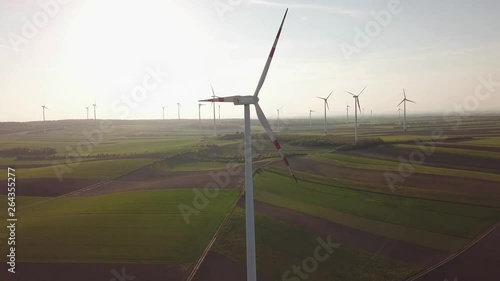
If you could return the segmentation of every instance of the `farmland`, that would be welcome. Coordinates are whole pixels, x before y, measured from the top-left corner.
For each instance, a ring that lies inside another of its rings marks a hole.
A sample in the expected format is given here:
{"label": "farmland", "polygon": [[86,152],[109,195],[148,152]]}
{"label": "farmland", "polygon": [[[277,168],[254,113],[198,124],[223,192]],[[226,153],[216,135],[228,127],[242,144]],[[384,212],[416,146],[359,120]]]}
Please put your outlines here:
{"label": "farmland", "polygon": [[[64,280],[77,270],[83,278],[91,279],[93,270],[111,278],[110,271],[124,267],[141,278],[185,280],[201,256],[205,257],[193,280],[243,279],[245,270],[245,230],[244,211],[242,134],[241,120],[222,120],[218,138],[211,135],[209,120],[204,120],[202,134],[198,135],[197,122],[185,119],[182,127],[173,121],[112,121],[113,131],[89,134],[99,126],[83,120],[51,121],[45,135],[36,122],[13,124],[0,122],[0,167],[15,167],[17,177],[18,261],[27,279],[35,275]],[[352,145],[352,126],[334,120],[332,133],[324,136],[319,121],[310,127],[307,120],[290,120],[277,135],[299,180],[296,184],[288,175],[270,142],[256,128],[254,138],[254,170],[258,271],[261,280],[277,280],[295,264],[299,264],[313,252],[319,239],[331,238],[339,247],[310,275],[313,280],[404,280],[461,250],[500,220],[499,136],[496,117],[473,117],[456,130],[436,117],[414,119],[406,135],[387,117],[363,123],[360,127],[362,145]],[[6,189],[1,189],[0,206],[7,206]],[[7,243],[0,245],[1,253],[7,252]],[[221,274],[220,266],[233,268]],[[0,179],[5,185],[7,174],[2,173]],[[391,186],[388,173],[397,179]],[[54,271],[60,272],[57,278],[50,274]]]}

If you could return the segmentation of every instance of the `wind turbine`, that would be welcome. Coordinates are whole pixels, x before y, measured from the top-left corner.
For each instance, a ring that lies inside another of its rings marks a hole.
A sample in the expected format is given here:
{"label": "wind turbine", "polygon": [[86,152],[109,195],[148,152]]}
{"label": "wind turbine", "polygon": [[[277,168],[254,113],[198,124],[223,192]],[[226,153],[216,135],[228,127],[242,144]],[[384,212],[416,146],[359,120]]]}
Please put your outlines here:
{"label": "wind turbine", "polygon": [[250,115],[250,105],[254,105],[258,119],[264,128],[292,176],[296,179],[294,174],[290,167],[287,159],[283,153],[276,137],[258,102],[259,100],[258,95],[263,85],[269,69],[282,29],[288,10],[288,8],[285,13],[262,73],[255,91],[253,95],[221,97],[204,100],[200,100],[200,102],[231,102],[235,105],[244,105],[245,141],[245,188],[246,224],[247,276],[247,281],[256,281],[256,260],[255,237],[254,208],[254,194],[253,189],[252,166],[251,136]]}
{"label": "wind turbine", "polygon": [[353,93],[346,91],[348,93],[352,95],[355,100],[355,106],[354,104],[355,110],[355,141],[356,145],[358,141],[358,136],[357,132],[358,128],[358,124],[357,115],[358,109],[359,109],[361,113],[361,109],[359,101],[359,97],[364,90],[366,89],[367,85],[358,93],[360,94],[354,95]]}
{"label": "wind turbine", "polygon": [[280,111],[283,107],[283,106],[281,107],[275,110],[277,110],[277,131],[280,131],[280,117],[279,119],[280,115]]}
{"label": "wind turbine", "polygon": [[414,103],[417,103],[413,101],[406,98],[406,96],[404,88],[403,89],[404,99],[397,105],[399,106],[402,102],[404,105],[404,116],[403,131],[406,131],[406,101]]}
{"label": "wind turbine", "polygon": [[316,112],[310,108],[309,112],[310,126],[312,126],[312,112]]}
{"label": "wind turbine", "polygon": [[163,120],[165,120],[165,113],[164,115],[165,111],[165,107],[162,107],[162,112]]}
{"label": "wind turbine", "polygon": [[46,132],[46,128],[45,117],[45,109],[49,109],[44,105],[42,105],[43,119],[44,134]]}
{"label": "wind turbine", "polygon": [[350,106],[347,104],[346,108],[347,114],[346,124],[349,124],[349,110]]}
{"label": "wind turbine", "polygon": [[329,107],[328,100],[329,98],[333,92],[333,90],[326,98],[320,97],[317,98],[324,100],[324,131],[325,135],[327,133],[326,126],[326,114],[327,106],[329,111]]}
{"label": "wind turbine", "polygon": [[177,103],[178,111],[178,119],[180,122],[180,110],[181,104],[179,103]]}
{"label": "wind turbine", "polygon": [[399,109],[397,110],[399,118],[398,117],[399,123],[400,126],[401,124],[401,110],[402,112],[401,108],[397,108]]}
{"label": "wind turbine", "polygon": [[[215,102],[212,102],[211,105],[213,109],[213,118],[214,132],[214,136],[217,136],[217,132],[216,117],[215,106]],[[210,84],[212,92],[212,98],[216,98],[218,96],[216,96],[212,86],[212,84]],[[220,118],[220,105],[219,107],[219,120]]]}
{"label": "wind turbine", "polygon": [[201,107],[205,105],[200,103],[198,104],[199,110],[198,109],[199,113],[199,133],[201,136]]}
{"label": "wind turbine", "polygon": [[92,104],[94,111],[94,120],[96,120],[96,102],[93,103],[95,104]]}
{"label": "wind turbine", "polygon": [[89,118],[89,106],[86,106],[86,111],[87,121]]}

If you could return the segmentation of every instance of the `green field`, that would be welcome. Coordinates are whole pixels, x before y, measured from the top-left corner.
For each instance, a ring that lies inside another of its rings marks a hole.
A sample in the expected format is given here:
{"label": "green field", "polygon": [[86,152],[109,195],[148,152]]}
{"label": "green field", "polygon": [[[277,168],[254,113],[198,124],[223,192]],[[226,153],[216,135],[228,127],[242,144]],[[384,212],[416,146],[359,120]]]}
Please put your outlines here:
{"label": "green field", "polygon": [[[292,265],[301,265],[304,259],[313,255],[313,252],[318,245],[317,238],[327,239],[309,231],[256,214],[257,269],[274,280],[281,280],[283,273],[288,270],[292,271]],[[310,274],[309,280],[342,280],[349,281],[354,280],[379,281],[400,280],[418,270],[411,266],[363,251],[355,249],[347,245],[341,244],[324,262],[319,262],[317,270]],[[234,260],[245,265],[245,213],[243,209],[237,207],[232,214],[229,221],[225,226],[216,242],[213,246],[213,250]]]}
{"label": "green field", "polygon": [[[41,198],[17,198],[18,214],[17,230],[18,255],[20,261],[59,262],[120,262],[177,264],[194,262],[199,257],[238,194],[238,190],[221,190],[218,196],[210,201],[209,205],[198,215],[190,215],[190,223],[186,224],[179,210],[179,204],[183,203],[191,206],[194,195],[191,190],[167,190],[132,192],[86,197],[72,197],[62,198],[23,209],[23,205],[31,205],[45,199]],[[6,205],[5,196],[1,196],[2,207]],[[5,252],[6,244],[2,244],[2,252]]]}
{"label": "green field", "polygon": [[470,240],[500,219],[500,209],[482,207],[430,200],[419,199],[386,194],[376,193],[302,181],[297,184],[285,176],[270,172],[264,172],[255,178],[256,192],[256,199],[267,203],[292,209],[365,231],[400,240],[452,252],[463,246]]}

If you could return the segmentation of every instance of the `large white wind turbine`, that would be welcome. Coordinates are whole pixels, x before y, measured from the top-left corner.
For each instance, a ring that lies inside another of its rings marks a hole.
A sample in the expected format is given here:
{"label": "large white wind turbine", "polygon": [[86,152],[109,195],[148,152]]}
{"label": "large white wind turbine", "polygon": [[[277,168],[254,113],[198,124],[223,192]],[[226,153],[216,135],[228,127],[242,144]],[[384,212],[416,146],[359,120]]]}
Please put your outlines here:
{"label": "large white wind turbine", "polygon": [[316,112],[310,108],[309,111],[310,126],[312,126],[312,112]]}
{"label": "large white wind turbine", "polygon": [[45,117],[45,109],[49,109],[44,105],[42,105],[43,119],[44,134],[46,132],[46,128]]}
{"label": "large white wind turbine", "polygon": [[231,102],[235,105],[244,105],[245,141],[245,195],[246,217],[246,235],[247,265],[247,281],[256,281],[256,259],[255,236],[254,209],[254,197],[252,171],[251,133],[250,120],[250,105],[254,105],[259,121],[264,128],[292,176],[295,177],[275,135],[258,102],[259,100],[258,95],[263,85],[269,69],[282,29],[288,10],[287,8],[275,39],[254,94],[245,96],[234,96],[214,98],[213,99],[201,100],[201,102]]}
{"label": "large white wind turbine", "polygon": [[366,86],[358,93],[360,94],[354,95],[353,93],[346,91],[348,93],[352,95],[355,100],[355,106],[354,104],[355,110],[355,143],[359,142],[358,141],[358,126],[357,113],[359,108],[361,114],[361,109],[359,101],[359,97],[364,90],[365,90],[367,86]]}
{"label": "large white wind turbine", "polygon": [[404,88],[403,89],[404,98],[398,105],[398,106],[401,105],[402,102],[404,106],[404,116],[403,131],[406,131],[406,101],[414,103],[417,103],[413,101],[406,98],[406,96]]}
{"label": "large white wind turbine", "polygon": [[327,132],[326,128],[326,124],[327,120],[326,115],[327,107],[329,111],[329,107],[328,100],[329,98],[333,92],[333,90],[326,98],[320,97],[318,97],[318,98],[323,100],[324,102],[324,131],[325,135]]}

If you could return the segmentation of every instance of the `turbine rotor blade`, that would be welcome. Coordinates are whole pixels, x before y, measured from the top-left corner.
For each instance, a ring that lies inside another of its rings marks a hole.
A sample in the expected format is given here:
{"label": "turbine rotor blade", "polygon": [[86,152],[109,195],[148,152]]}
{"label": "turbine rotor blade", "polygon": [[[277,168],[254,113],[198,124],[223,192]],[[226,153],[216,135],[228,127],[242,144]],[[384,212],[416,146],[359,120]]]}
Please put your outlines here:
{"label": "turbine rotor blade", "polygon": [[354,94],[348,91],[345,91],[348,93],[352,95],[352,96],[356,96]]}
{"label": "turbine rotor blade", "polygon": [[403,99],[397,106],[400,106],[402,102],[403,103],[406,99]]}
{"label": "turbine rotor blade", "polygon": [[287,15],[288,9],[287,9],[282,20],[281,24],[270,52],[267,60],[260,78],[259,82],[255,91],[254,96],[258,96],[259,93],[263,85],[267,75],[273,56],[280,36],[282,29],[283,25]]}
{"label": "turbine rotor blade", "polygon": [[360,101],[359,103],[359,98],[357,97],[356,99],[358,107],[361,113]]}
{"label": "turbine rotor blade", "polygon": [[403,87],[404,99],[406,99],[406,96],[404,88]]}
{"label": "turbine rotor blade", "polygon": [[229,96],[231,97],[220,97],[209,99],[203,100],[199,100],[199,102],[234,102],[234,96]]}
{"label": "turbine rotor blade", "polygon": [[290,167],[289,163],[286,157],[282,151],[281,148],[280,144],[271,128],[271,127],[262,110],[258,103],[254,103],[255,107],[258,118],[261,124],[264,128],[269,136],[270,139],[277,150],[278,153],[284,162],[290,173],[296,182],[298,182],[297,178],[296,178],[294,173]]}
{"label": "turbine rotor blade", "polygon": [[413,100],[405,99],[408,101],[413,103],[417,103],[413,101],[411,101]]}
{"label": "turbine rotor blade", "polygon": [[361,95],[362,92],[366,89],[367,85],[361,90],[361,91],[358,95],[358,96]]}
{"label": "turbine rotor blade", "polygon": [[325,102],[329,111],[330,111],[329,104],[328,105],[328,101],[329,100],[325,99]]}
{"label": "turbine rotor blade", "polygon": [[333,92],[332,90],[331,92],[327,97],[326,99],[327,101]]}

